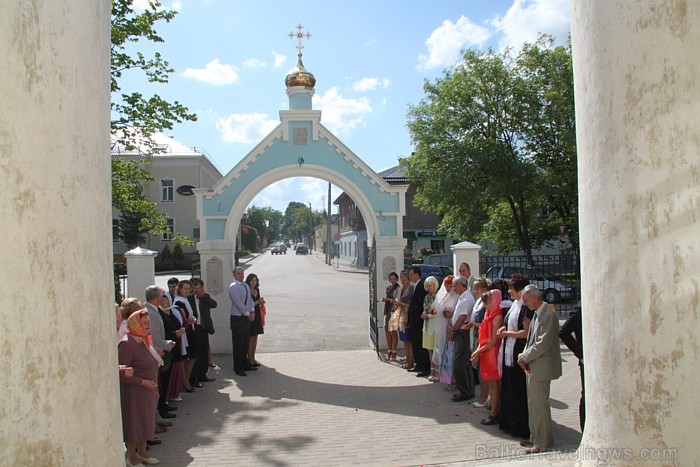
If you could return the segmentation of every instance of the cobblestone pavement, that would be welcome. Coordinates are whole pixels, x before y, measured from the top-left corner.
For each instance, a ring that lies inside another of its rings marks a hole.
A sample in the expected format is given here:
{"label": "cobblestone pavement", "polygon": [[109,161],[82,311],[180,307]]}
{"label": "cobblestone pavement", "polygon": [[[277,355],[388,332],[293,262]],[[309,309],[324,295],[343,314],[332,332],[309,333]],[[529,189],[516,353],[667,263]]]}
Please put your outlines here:
{"label": "cobblestone pavement", "polygon": [[551,398],[556,451],[535,457],[525,456],[516,439],[499,431],[496,426],[483,426],[478,422],[487,415],[484,409],[476,409],[467,403],[452,403],[442,384],[429,382],[403,370],[398,365],[380,361],[372,350],[269,353],[257,355],[262,367],[244,377],[233,375],[231,355],[216,355],[215,360],[220,367],[209,373],[217,380],[191,394],[183,394],[171,428],[159,436],[164,443],[151,448],[151,454],[160,459],[163,466],[224,466],[247,465],[297,466],[320,465],[328,466],[363,465],[391,466],[428,465],[572,465],[580,438],[578,426],[579,373],[574,356],[563,347],[564,375],[552,385]]}

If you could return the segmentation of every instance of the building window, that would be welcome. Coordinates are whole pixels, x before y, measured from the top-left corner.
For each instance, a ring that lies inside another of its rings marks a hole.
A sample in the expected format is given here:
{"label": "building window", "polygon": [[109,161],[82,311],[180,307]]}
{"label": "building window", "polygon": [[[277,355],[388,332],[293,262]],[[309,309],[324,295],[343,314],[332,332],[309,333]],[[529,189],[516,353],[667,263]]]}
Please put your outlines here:
{"label": "building window", "polygon": [[120,230],[119,225],[119,219],[117,218],[113,218],[112,222],[112,226],[113,242],[117,244],[120,240],[119,235]]}
{"label": "building window", "polygon": [[192,236],[195,241],[199,241],[200,239],[200,229],[198,226],[197,228],[193,228],[193,234]]}
{"label": "building window", "polygon": [[161,202],[174,202],[174,180],[170,179],[160,179],[161,197]]}
{"label": "building window", "polygon": [[161,241],[172,241],[174,235],[175,229],[175,223],[174,219],[170,218],[166,219],[168,231],[162,234],[161,239]]}
{"label": "building window", "polygon": [[445,241],[446,240],[443,239],[439,240],[432,240],[430,241],[431,245],[431,249],[437,254],[443,254],[445,251]]}

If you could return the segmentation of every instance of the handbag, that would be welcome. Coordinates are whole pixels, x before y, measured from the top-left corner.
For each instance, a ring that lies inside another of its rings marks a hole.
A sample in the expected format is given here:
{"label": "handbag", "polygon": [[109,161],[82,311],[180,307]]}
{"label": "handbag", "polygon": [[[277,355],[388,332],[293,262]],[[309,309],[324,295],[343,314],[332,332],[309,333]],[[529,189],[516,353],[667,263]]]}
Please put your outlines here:
{"label": "handbag", "polygon": [[394,312],[391,316],[389,320],[388,327],[388,331],[392,332],[394,331],[398,331],[400,327],[401,312],[399,306]]}
{"label": "handbag", "polygon": [[261,303],[259,309],[260,309],[261,321],[261,325],[264,326],[265,324],[266,311],[266,307],[264,303]]}

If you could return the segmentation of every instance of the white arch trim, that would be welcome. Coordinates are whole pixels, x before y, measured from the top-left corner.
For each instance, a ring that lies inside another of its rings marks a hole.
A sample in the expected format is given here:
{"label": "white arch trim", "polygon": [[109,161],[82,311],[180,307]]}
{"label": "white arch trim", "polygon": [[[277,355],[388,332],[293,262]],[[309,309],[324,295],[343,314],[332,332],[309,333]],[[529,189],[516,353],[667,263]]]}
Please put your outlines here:
{"label": "white arch trim", "polygon": [[[232,240],[237,237],[240,227],[240,220],[247,207],[257,194],[275,182],[288,178],[297,177],[313,177],[328,181],[339,187],[351,197],[358,207],[365,221],[369,238],[373,238],[380,231],[376,216],[380,213],[375,213],[369,199],[358,189],[356,185],[343,175],[335,171],[322,166],[307,164],[299,166],[283,166],[276,169],[267,171],[259,176],[242,191],[228,213],[224,238]],[[402,226],[397,226],[399,232],[402,232]],[[401,222],[403,218],[399,217],[397,221]]]}

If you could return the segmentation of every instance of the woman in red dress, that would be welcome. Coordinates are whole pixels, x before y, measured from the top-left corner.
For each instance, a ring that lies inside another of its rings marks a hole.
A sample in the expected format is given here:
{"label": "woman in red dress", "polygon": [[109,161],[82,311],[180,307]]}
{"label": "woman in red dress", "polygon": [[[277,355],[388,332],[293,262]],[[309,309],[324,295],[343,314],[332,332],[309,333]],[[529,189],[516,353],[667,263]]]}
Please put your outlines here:
{"label": "woman in red dress", "polygon": [[481,298],[488,310],[479,330],[478,348],[472,355],[473,364],[479,363],[479,370],[483,385],[482,392],[486,391],[491,397],[491,408],[489,416],[480,422],[484,425],[491,425],[497,423],[497,417],[500,399],[500,374],[498,362],[498,353],[501,341],[497,337],[497,330],[503,325],[503,315],[500,306],[502,295],[501,290],[495,289],[483,294]]}

